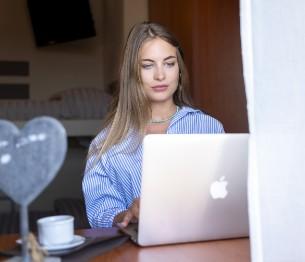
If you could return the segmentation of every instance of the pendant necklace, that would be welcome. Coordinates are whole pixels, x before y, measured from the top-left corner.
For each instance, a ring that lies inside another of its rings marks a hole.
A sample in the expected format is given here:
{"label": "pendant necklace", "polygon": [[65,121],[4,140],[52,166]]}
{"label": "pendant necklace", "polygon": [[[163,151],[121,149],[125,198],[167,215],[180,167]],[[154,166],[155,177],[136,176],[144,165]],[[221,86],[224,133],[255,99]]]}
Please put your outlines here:
{"label": "pendant necklace", "polygon": [[179,108],[180,107],[176,106],[176,110],[171,116],[166,119],[161,119],[159,120],[155,119],[151,119],[149,122],[149,124],[162,124],[167,122],[171,120],[176,114],[179,110]]}

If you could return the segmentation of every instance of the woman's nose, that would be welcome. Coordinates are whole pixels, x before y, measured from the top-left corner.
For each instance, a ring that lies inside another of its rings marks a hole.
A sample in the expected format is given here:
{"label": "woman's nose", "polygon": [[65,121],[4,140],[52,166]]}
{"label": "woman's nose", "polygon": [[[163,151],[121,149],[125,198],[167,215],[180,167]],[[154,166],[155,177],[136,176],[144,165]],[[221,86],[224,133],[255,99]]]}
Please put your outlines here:
{"label": "woman's nose", "polygon": [[154,74],[154,77],[155,79],[161,81],[159,80],[163,80],[165,79],[165,75],[164,68],[163,68],[159,66],[158,68],[157,66]]}

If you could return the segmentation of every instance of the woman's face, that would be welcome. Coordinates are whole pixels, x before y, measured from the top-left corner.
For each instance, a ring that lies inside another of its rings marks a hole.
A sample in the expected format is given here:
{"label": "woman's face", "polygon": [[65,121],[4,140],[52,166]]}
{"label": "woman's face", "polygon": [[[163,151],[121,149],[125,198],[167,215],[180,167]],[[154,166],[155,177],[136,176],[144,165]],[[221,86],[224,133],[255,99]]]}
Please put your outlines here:
{"label": "woman's face", "polygon": [[143,43],[139,53],[140,70],[140,74],[145,94],[146,94],[151,103],[173,102],[173,95],[177,89],[179,77],[179,69],[176,52],[176,48],[167,42],[159,38],[156,38]]}

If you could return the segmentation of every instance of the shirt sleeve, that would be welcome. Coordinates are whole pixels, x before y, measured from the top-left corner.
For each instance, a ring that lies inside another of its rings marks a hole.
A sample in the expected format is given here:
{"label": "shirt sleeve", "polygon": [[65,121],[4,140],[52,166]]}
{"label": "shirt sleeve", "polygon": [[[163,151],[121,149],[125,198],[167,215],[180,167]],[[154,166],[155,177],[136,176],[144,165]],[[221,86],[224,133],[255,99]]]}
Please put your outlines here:
{"label": "shirt sleeve", "polygon": [[[107,152],[100,157],[98,157],[98,153],[92,154],[87,161],[85,172],[82,185],[86,207],[87,217],[92,228],[105,227],[112,227],[114,218],[117,214],[123,211],[127,208],[115,178],[115,173],[108,160]],[[90,145],[89,153],[91,148],[95,145]]]}
{"label": "shirt sleeve", "polygon": [[215,133],[225,133],[224,127],[223,126],[221,122],[217,120],[214,121],[216,121],[215,126]]}

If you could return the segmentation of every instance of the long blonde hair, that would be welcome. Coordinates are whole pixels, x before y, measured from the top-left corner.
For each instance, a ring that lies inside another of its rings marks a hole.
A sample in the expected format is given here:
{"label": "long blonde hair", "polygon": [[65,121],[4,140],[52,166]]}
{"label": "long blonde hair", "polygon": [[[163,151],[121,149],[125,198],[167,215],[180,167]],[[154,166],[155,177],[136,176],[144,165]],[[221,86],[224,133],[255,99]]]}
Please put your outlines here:
{"label": "long blonde hair", "polygon": [[190,99],[186,91],[189,86],[188,74],[183,59],[183,54],[178,42],[173,35],[162,26],[156,23],[148,22],[144,22],[135,25],[130,32],[125,46],[120,70],[119,91],[115,98],[111,109],[104,121],[104,127],[106,130],[106,135],[101,145],[98,146],[99,156],[113,146],[120,143],[127,135],[130,130],[136,130],[139,136],[139,141],[141,141],[145,133],[145,127],[151,116],[150,104],[144,93],[141,82],[139,56],[139,52],[144,42],[158,37],[167,42],[176,48],[177,58],[179,69],[179,84],[173,98],[176,106],[191,105]]}

